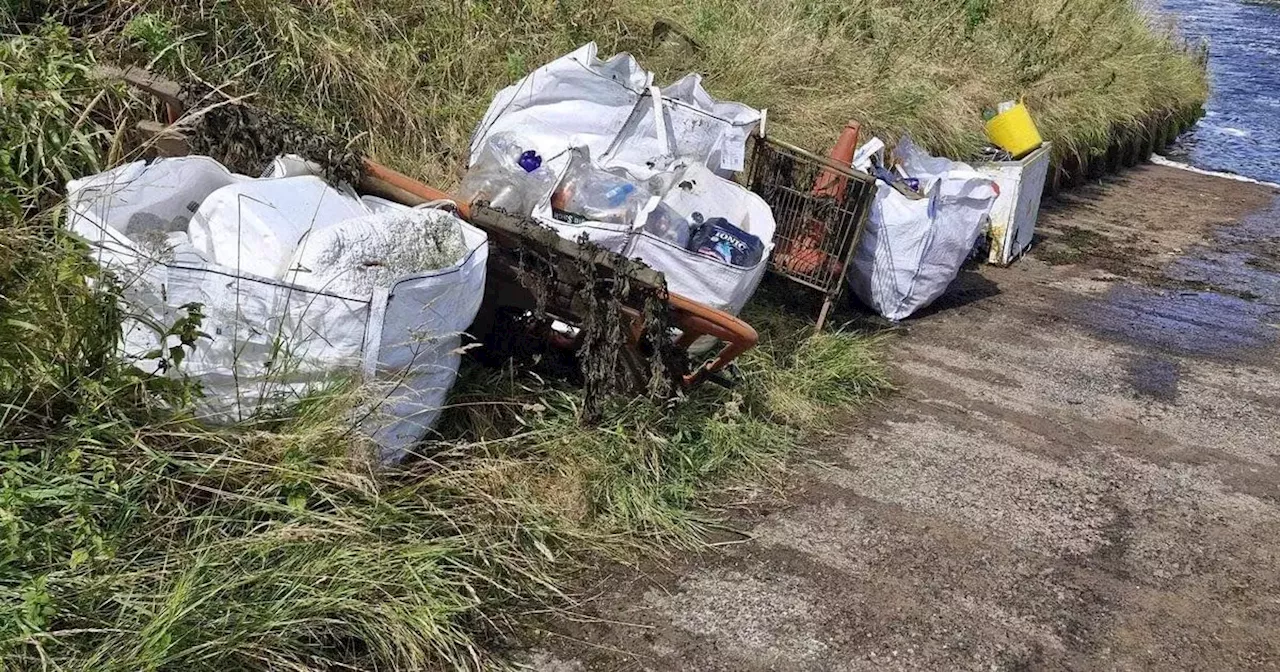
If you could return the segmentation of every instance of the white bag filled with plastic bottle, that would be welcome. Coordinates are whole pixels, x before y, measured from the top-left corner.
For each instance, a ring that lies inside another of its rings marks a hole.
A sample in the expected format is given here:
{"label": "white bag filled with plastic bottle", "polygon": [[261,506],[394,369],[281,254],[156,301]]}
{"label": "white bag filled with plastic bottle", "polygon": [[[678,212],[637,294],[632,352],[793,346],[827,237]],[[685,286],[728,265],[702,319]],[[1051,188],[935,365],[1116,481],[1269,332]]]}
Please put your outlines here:
{"label": "white bag filled with plastic bottle", "polygon": [[[237,422],[321,388],[354,379],[363,381],[371,399],[360,425],[380,447],[382,460],[398,460],[428,433],[438,417],[458,368],[460,336],[473,320],[484,292],[487,235],[448,213],[360,199],[298,169],[300,162],[278,164],[261,180],[234,174],[210,157],[192,156],[131,164],[68,183],[68,227],[87,240],[97,261],[119,278],[129,318],[124,323],[123,355],[142,369],[161,375],[185,375],[200,384],[203,394],[195,408],[203,419],[217,423]],[[198,303],[204,316],[200,328],[205,334],[174,369],[159,370],[166,362],[155,355],[176,344],[164,331],[187,313],[189,305]]]}
{"label": "white bag filled with plastic bottle", "polygon": [[[472,137],[471,156],[474,171],[478,161],[493,161],[491,147],[518,145],[521,150],[535,152],[542,160],[540,171],[549,171],[556,179],[531,202],[530,215],[570,239],[585,238],[612,251],[639,258],[667,276],[671,290],[717,308],[738,312],[757,287],[773,245],[774,223],[770,209],[749,190],[725,178],[744,168],[747,141],[762,121],[762,112],[739,103],[714,100],[703,88],[700,75],[690,74],[666,87],[653,86],[654,75],[625,52],[602,61],[593,42],[543,66],[496,95]],[[686,215],[696,212],[725,219],[762,242],[765,258],[747,267],[734,266],[698,254],[643,230],[646,217],[659,204],[683,206]],[[557,207],[566,200],[565,187],[592,183],[575,175],[583,159],[601,174],[594,182],[601,185],[612,179],[631,181],[635,191],[611,186],[604,204],[587,215],[616,210],[616,216],[592,218]],[[697,187],[677,193],[676,186],[684,174],[697,175]]]}
{"label": "white bag filled with plastic bottle", "polygon": [[762,258],[752,265],[736,265],[688,249],[642,228],[635,232],[624,254],[629,257],[638,258],[666,275],[669,290],[733,314],[740,312],[755,291],[764,275],[776,225],[771,209],[760,197],[734,182],[721,177],[698,163],[685,170],[660,201],[673,212],[689,221],[724,219],[761,241],[764,247]]}
{"label": "white bag filled with plastic bottle", "polygon": [[895,321],[904,319],[939,298],[955,278],[979,236],[985,229],[990,210],[998,193],[994,181],[966,164],[939,157],[931,156],[904,137],[894,152],[908,176],[919,179],[924,199],[912,200],[880,181],[866,227],[848,275],[851,287],[862,301],[881,315]]}
{"label": "white bag filled with plastic bottle", "polygon": [[741,103],[717,101],[701,86],[701,76],[693,73],[662,89],[653,85],[654,74],[642,68],[632,56],[623,52],[605,60],[599,59],[594,41],[548,63],[496,94],[471,139],[471,161],[475,162],[490,136],[505,133],[518,137],[526,150],[533,150],[550,162],[564,162],[563,153],[571,147],[585,147],[601,167],[623,167],[641,180],[680,164],[696,162],[711,166],[725,176],[741,168],[747,139],[760,123],[763,113]]}

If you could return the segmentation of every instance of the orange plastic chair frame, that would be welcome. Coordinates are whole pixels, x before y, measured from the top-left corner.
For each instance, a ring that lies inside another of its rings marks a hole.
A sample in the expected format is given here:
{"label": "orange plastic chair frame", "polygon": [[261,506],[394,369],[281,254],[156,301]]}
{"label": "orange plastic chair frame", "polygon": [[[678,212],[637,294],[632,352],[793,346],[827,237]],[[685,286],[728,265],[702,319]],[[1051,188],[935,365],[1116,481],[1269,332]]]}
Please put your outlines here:
{"label": "orange plastic chair frame", "polygon": [[[683,387],[690,388],[702,383],[708,377],[724,369],[739,356],[757,344],[758,335],[755,329],[737,317],[675,293],[669,293],[668,305],[673,324],[683,333],[676,343],[677,348],[686,349],[702,336],[708,335],[724,342],[722,349],[713,357],[683,377]],[[364,166],[367,176],[424,201],[449,200],[457,202],[459,214],[465,219],[470,219],[470,205],[459,202],[451,195],[366,158]],[[627,309],[634,326],[639,324],[640,316],[634,311]],[[639,326],[632,333],[633,343],[639,340]]]}

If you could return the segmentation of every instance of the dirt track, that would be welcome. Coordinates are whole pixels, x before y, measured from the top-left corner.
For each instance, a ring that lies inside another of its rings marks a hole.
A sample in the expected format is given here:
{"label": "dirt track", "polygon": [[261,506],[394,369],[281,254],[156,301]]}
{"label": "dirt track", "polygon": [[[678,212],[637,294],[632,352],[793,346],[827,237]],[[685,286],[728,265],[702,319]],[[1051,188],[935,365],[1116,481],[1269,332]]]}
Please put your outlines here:
{"label": "dirt track", "polygon": [[1010,268],[968,273],[937,308],[911,323],[890,352],[899,393],[861,414],[818,450],[820,461],[802,468],[790,504],[740,522],[754,538],[662,571],[608,577],[600,595],[582,608],[596,622],[556,624],[530,662],[539,670],[1270,669],[1280,666],[1280,211],[1271,189],[1147,166],[1116,180],[1078,192],[1041,215],[1042,240],[1033,255]]}

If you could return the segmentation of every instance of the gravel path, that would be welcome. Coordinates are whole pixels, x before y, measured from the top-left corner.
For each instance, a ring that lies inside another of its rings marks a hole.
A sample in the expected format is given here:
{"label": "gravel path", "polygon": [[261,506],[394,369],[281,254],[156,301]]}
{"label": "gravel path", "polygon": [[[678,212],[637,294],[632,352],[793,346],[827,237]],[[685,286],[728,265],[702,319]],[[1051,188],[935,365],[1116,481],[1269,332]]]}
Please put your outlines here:
{"label": "gravel path", "polygon": [[1274,669],[1280,663],[1280,205],[1271,189],[1149,166],[1073,195],[1041,215],[1042,239],[1032,256],[1007,269],[988,268],[966,275],[938,308],[911,322],[890,353],[899,392],[858,416],[818,448],[819,460],[802,468],[788,503],[738,521],[751,539],[661,570],[609,574],[582,608],[587,622],[554,623],[529,662],[541,670]]}

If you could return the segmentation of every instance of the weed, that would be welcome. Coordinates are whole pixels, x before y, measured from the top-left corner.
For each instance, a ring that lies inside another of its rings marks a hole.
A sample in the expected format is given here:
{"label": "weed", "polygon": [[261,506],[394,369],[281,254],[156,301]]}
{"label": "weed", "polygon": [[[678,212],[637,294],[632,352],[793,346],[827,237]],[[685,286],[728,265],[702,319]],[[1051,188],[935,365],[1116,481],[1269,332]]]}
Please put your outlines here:
{"label": "weed", "polygon": [[121,32],[122,37],[131,41],[133,45],[142,49],[154,62],[161,59],[179,44],[176,38],[177,27],[165,19],[154,13],[142,13],[135,16],[128,21]]}
{"label": "weed", "polygon": [[23,217],[31,217],[59,200],[61,186],[69,179],[98,171],[103,150],[111,141],[110,133],[85,122],[109,92],[92,98],[82,107],[73,95],[92,89],[88,76],[89,65],[83,52],[72,45],[67,29],[49,21],[39,27],[35,35],[9,38],[0,41],[0,216],[11,222]]}
{"label": "weed", "polygon": [[966,28],[970,33],[986,20],[990,14],[991,10],[991,0],[965,0],[965,12]]}

